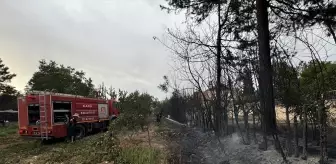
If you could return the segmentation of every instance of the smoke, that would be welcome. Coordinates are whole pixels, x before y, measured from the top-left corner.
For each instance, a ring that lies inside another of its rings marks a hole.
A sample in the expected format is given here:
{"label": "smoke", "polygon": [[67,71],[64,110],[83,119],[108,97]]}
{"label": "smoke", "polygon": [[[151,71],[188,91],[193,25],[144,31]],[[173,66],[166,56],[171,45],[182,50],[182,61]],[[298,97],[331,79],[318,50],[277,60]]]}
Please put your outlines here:
{"label": "smoke", "polygon": [[228,143],[236,144],[240,144],[242,140],[241,137],[239,137],[238,133],[233,133],[230,139],[229,137],[229,140],[232,141]]}

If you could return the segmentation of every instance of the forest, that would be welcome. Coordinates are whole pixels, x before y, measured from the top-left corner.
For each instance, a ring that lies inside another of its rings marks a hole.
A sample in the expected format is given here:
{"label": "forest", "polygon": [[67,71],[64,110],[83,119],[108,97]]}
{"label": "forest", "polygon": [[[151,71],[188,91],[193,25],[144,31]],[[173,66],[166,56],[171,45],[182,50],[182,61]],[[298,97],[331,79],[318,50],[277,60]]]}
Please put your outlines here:
{"label": "forest", "polygon": [[[164,92],[172,91],[172,97],[163,102],[168,106],[161,109],[176,120],[201,128],[205,131],[214,131],[217,137],[228,136],[233,132],[237,132],[245,144],[249,145],[253,142],[259,145],[259,149],[265,151],[273,144],[286,163],[289,156],[293,156],[306,160],[308,155],[307,151],[311,142],[319,146],[320,163],[328,163],[328,147],[334,144],[332,136],[334,120],[335,72],[335,63],[332,56],[336,41],[335,29],[335,3],[330,1],[297,0],[293,1],[272,0],[268,1],[264,0],[249,1],[243,0],[174,0],[168,1],[168,5],[161,5],[162,12],[175,13],[182,13],[186,15],[184,26],[173,29],[167,29],[167,33],[162,37],[153,37],[173,54],[175,65],[174,69],[177,73],[171,77],[164,76],[164,82],[158,86]],[[284,108],[285,117],[283,121],[277,119],[278,108]]]}

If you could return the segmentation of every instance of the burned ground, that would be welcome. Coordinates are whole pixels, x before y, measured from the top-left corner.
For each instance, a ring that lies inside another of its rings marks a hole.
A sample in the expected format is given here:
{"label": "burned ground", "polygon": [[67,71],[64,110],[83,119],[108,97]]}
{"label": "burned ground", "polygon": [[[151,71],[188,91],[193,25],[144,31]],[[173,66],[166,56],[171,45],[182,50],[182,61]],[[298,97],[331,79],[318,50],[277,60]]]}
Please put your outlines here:
{"label": "burned ground", "polygon": [[[267,151],[262,151],[258,149],[258,145],[252,142],[250,145],[244,145],[238,133],[232,133],[229,136],[220,138],[215,137],[214,133],[208,132],[204,132],[200,129],[183,126],[174,123],[170,121],[165,121],[164,124],[170,129],[171,145],[170,149],[173,153],[171,157],[172,163],[209,164],[271,164],[269,163],[279,164],[283,162],[282,158],[273,146],[271,137],[269,140],[272,145]],[[308,148],[309,157],[306,161],[300,158],[288,157],[288,159],[291,163],[306,164],[313,164],[318,163],[319,157],[319,151],[318,147],[311,144],[309,144]],[[331,163],[335,162],[336,163],[334,154],[336,150],[335,147],[329,146],[329,158]],[[283,143],[285,139],[280,135],[280,139]],[[261,137],[258,133],[257,137],[260,141]],[[333,143],[329,144],[333,145]]]}
{"label": "burned ground", "polygon": [[[164,164],[248,164],[259,164],[282,163],[282,159],[278,152],[277,153],[272,145],[267,151],[260,151],[257,144],[245,145],[242,143],[241,138],[237,133],[232,133],[229,137],[217,138],[210,132],[205,132],[201,129],[187,127],[164,119],[160,125],[151,125],[149,132],[150,139],[147,131],[142,131],[120,134],[120,145],[123,149],[122,158],[131,158],[131,160],[139,159],[139,157],[146,157],[141,159],[149,162],[154,161]],[[0,153],[5,156],[0,163],[45,163],[47,160],[56,163],[69,163],[77,161],[77,163],[87,163],[88,158],[107,155],[103,151],[94,146],[96,141],[100,140],[104,133],[96,134],[85,138],[73,144],[66,143],[61,141],[53,144],[42,145],[37,142],[27,140],[23,140],[16,135],[16,125],[11,125],[2,130],[0,138]],[[292,163],[312,164],[318,163],[319,150],[315,143],[310,143],[308,151],[309,157],[307,161],[292,157],[288,158]],[[334,158],[336,148],[329,146],[329,157]],[[336,135],[330,135],[329,139],[332,146],[332,137]],[[91,156],[89,151],[94,151],[95,155]],[[280,136],[281,141],[284,142],[284,138]],[[112,162],[107,160],[100,162]]]}

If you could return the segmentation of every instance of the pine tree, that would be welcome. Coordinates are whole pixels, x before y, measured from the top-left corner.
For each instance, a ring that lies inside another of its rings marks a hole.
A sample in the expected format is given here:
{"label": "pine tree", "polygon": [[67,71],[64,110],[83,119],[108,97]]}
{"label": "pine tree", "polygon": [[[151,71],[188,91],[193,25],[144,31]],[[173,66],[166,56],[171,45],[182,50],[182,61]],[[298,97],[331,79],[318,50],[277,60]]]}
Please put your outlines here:
{"label": "pine tree", "polygon": [[9,72],[9,68],[4,64],[1,58],[0,59],[0,95],[8,94],[7,95],[15,94],[16,92],[15,88],[9,85],[8,83],[10,83],[12,79],[17,75]]}

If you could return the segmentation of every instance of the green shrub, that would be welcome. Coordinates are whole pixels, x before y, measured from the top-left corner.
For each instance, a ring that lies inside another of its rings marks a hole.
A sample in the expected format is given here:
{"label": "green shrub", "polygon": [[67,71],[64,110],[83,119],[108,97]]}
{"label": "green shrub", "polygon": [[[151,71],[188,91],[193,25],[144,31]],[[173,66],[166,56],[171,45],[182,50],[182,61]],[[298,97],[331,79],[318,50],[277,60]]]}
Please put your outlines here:
{"label": "green shrub", "polygon": [[10,124],[6,126],[3,126],[5,127],[0,126],[0,137],[4,137],[10,135],[12,135],[18,132],[18,128],[17,124]]}
{"label": "green shrub", "polygon": [[130,147],[122,149],[120,156],[118,158],[117,162],[121,164],[156,164],[160,163],[160,152],[157,150],[153,148],[145,147]]}

